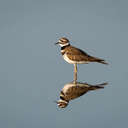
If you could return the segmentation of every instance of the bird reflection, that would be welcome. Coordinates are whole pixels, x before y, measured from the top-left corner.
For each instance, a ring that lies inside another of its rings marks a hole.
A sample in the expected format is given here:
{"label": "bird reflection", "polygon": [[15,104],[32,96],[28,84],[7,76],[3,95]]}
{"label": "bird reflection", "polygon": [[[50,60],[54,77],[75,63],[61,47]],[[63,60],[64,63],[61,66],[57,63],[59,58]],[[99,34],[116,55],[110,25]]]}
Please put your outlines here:
{"label": "bird reflection", "polygon": [[87,83],[83,83],[77,82],[76,84],[73,82],[66,84],[63,88],[60,93],[60,100],[54,102],[56,102],[58,106],[58,107],[63,108],[64,108],[68,105],[69,101],[79,97],[83,95],[89,91],[91,91],[99,89],[103,89],[105,85],[109,84],[108,83],[104,83],[95,85],[91,85]]}

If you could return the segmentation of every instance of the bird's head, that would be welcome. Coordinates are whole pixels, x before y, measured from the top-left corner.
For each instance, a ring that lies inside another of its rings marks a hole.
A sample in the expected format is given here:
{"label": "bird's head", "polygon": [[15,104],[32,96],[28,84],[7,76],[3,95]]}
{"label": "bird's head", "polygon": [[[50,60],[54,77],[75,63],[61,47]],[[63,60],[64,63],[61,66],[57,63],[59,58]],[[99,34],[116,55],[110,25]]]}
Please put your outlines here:
{"label": "bird's head", "polygon": [[63,108],[67,107],[67,106],[69,102],[68,102],[64,100],[57,100],[59,101],[54,101],[57,103],[58,107]]}
{"label": "bird's head", "polygon": [[58,44],[62,47],[65,46],[70,45],[69,40],[67,38],[63,37],[59,39],[57,43],[54,44]]}

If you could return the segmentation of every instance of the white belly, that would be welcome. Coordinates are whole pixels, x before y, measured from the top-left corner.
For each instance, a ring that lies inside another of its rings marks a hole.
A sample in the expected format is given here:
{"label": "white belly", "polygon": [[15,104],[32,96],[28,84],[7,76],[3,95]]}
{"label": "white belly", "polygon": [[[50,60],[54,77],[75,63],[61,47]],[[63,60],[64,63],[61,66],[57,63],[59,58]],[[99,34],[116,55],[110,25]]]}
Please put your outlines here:
{"label": "white belly", "polygon": [[77,86],[76,85],[72,83],[67,83],[69,84],[66,84],[62,90],[65,95],[69,89],[73,86]]}
{"label": "white belly", "polygon": [[74,63],[80,64],[84,64],[89,62],[85,61],[74,61],[69,59],[65,53],[63,56],[64,60],[71,64],[76,64]]}

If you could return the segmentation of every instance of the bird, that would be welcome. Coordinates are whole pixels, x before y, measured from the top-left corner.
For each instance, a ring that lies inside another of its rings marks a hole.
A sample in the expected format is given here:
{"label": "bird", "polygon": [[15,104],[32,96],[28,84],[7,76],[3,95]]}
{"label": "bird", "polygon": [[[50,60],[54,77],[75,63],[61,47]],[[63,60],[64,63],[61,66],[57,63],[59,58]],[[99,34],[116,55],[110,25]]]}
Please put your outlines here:
{"label": "bird", "polygon": [[[58,103],[57,104],[59,108],[63,108],[68,107],[66,106],[70,103],[68,102],[79,97],[83,95],[89,91],[93,91],[99,89],[103,89],[105,85],[109,84],[108,83],[104,83],[95,85],[91,85],[87,83],[83,83],[77,82],[75,85],[74,82],[69,82],[71,83],[66,84],[63,88],[60,93],[60,100],[54,102]],[[77,83],[77,87],[76,85]]]}
{"label": "bird", "polygon": [[56,44],[60,45],[61,49],[61,53],[65,61],[67,61],[69,63],[74,65],[74,83],[78,82],[77,81],[77,64],[87,64],[91,62],[97,62],[103,64],[107,64],[105,65],[109,64],[103,59],[99,59],[101,58],[94,57],[88,54],[82,50],[71,45],[69,39],[65,38],[67,37],[63,37],[59,39],[57,43],[54,44],[58,45]]}

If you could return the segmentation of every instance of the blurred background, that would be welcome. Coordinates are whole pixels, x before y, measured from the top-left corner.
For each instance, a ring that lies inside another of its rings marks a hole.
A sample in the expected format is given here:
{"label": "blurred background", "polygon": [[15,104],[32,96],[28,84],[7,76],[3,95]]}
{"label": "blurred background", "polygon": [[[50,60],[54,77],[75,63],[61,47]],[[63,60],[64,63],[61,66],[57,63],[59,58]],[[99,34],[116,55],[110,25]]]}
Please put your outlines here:
{"label": "blurred background", "polygon": [[[126,0],[71,0],[1,0],[0,3],[0,128],[42,128],[46,127],[48,128],[52,127],[59,128],[71,127],[76,128],[80,127],[99,128],[121,128],[119,127],[127,128],[128,124],[127,120],[128,118],[128,104],[127,100],[128,94],[127,92],[128,88],[128,61],[127,57],[128,53],[128,8],[127,9],[128,1]],[[80,65],[78,67],[78,81],[83,82],[87,82],[90,84],[96,84],[104,82],[109,82],[109,85],[106,86],[104,90],[98,90],[94,92],[90,92],[82,97],[70,102],[67,108],[63,109],[59,109],[53,101],[59,99],[59,94],[64,85],[72,81],[73,79],[73,65],[69,64],[63,60],[60,51],[60,47],[54,45],[59,38],[64,36],[68,38],[72,45],[82,49],[91,55],[105,59],[109,64],[108,66],[95,63]]]}

